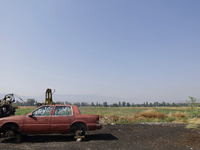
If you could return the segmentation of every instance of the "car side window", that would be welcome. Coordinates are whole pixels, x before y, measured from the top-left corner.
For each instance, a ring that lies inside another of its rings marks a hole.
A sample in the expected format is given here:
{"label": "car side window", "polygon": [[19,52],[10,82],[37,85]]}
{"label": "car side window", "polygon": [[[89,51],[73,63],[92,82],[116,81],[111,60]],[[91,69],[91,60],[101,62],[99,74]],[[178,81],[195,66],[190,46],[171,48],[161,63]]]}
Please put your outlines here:
{"label": "car side window", "polygon": [[42,116],[50,116],[51,111],[53,106],[44,106],[42,107],[41,107],[34,111],[32,115],[33,117]]}
{"label": "car side window", "polygon": [[71,106],[56,106],[54,113],[54,116],[71,116],[72,114],[72,110]]}

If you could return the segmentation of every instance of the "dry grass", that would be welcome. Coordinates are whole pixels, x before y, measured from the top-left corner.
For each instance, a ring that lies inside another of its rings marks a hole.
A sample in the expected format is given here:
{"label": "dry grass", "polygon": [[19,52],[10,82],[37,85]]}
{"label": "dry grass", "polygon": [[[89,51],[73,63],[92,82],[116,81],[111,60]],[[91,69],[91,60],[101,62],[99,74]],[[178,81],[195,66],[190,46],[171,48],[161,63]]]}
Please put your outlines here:
{"label": "dry grass", "polygon": [[119,116],[115,114],[109,115],[105,115],[99,114],[100,118],[100,122],[103,124],[120,123],[127,123],[144,122],[157,122],[161,121],[168,122],[174,122],[172,121],[179,123],[186,123],[185,117],[187,117],[187,116],[186,112],[182,113],[177,112],[175,113],[170,113],[167,115],[161,112],[156,112],[156,110],[154,109],[151,109],[144,111],[138,114],[133,114],[129,116]]}
{"label": "dry grass", "polygon": [[162,119],[166,117],[166,115],[165,114],[160,112],[156,112],[155,110],[151,109],[152,110],[147,110],[143,112],[142,112],[139,114],[134,114],[130,116],[119,116],[114,114],[110,115],[106,115],[106,116],[102,115],[98,115],[100,116],[100,122],[103,124],[120,123],[131,123],[143,121],[144,122],[148,120]]}
{"label": "dry grass", "polygon": [[159,110],[184,110],[184,111],[188,109],[188,107],[121,107],[124,109],[131,109],[129,108],[138,109],[152,109],[153,108]]}
{"label": "dry grass", "polygon": [[193,124],[200,124],[200,118],[191,118],[193,119],[188,119],[188,123]]}
{"label": "dry grass", "polygon": [[[171,110],[184,110],[184,111],[188,109],[188,107],[156,107],[156,109],[160,110],[164,109]],[[154,108],[155,108],[155,107],[154,106]]]}
{"label": "dry grass", "polygon": [[145,111],[141,113],[140,112],[140,116],[143,116],[145,118],[154,118],[163,119],[167,116],[163,113],[161,112],[156,112],[156,110],[152,109],[150,109]]}
{"label": "dry grass", "polygon": [[155,110],[151,109],[145,111],[141,113],[140,114],[140,115],[146,118],[156,118],[157,113],[156,112]]}
{"label": "dry grass", "polygon": [[186,112],[182,113],[177,112],[175,113],[170,113],[169,112],[168,117],[173,117],[182,118],[187,117],[187,116]]}
{"label": "dry grass", "polygon": [[104,115],[102,114],[96,114],[99,115],[99,118],[104,118]]}
{"label": "dry grass", "polygon": [[[107,124],[116,123],[123,124],[141,122],[168,122],[185,123],[200,124],[200,119],[196,118],[192,119],[188,119],[188,117],[186,113],[186,109],[188,109],[188,107],[162,107],[151,109],[153,108],[143,107],[142,109],[143,109],[142,113],[141,111],[128,111],[136,109],[141,110],[141,108],[142,107],[138,108],[134,107],[134,109],[132,108],[102,108],[97,111],[96,110],[96,108],[91,110],[95,111],[97,112],[93,113],[92,111],[92,114],[97,114],[99,115],[100,121],[103,124]],[[20,110],[25,109],[33,109],[37,107],[35,106],[19,106],[19,108]],[[164,110],[168,109],[173,111],[168,112],[168,113],[164,111],[162,112],[156,112],[158,111],[162,110],[160,109]],[[118,112],[117,114],[113,114],[114,112]],[[110,111],[108,114],[108,110]],[[183,111],[178,111],[181,110]],[[176,111],[177,109],[177,113]]]}
{"label": "dry grass", "polygon": [[109,117],[112,121],[117,122],[119,120],[119,116],[118,116],[114,114],[115,115],[109,115]]}

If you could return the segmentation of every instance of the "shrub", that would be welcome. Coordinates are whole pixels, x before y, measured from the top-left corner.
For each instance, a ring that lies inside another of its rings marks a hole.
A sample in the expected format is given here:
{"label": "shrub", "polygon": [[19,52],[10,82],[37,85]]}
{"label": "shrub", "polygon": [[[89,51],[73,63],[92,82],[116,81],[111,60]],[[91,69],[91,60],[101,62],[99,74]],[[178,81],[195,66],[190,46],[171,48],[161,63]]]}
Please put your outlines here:
{"label": "shrub", "polygon": [[172,122],[176,120],[175,117],[170,116],[166,118],[165,121],[168,122]]}
{"label": "shrub", "polygon": [[120,117],[119,118],[118,123],[123,124],[134,123],[128,119],[130,118],[126,116],[122,116]]}
{"label": "shrub", "polygon": [[194,107],[190,107],[192,108],[189,108],[189,112],[188,116],[191,118],[196,118],[200,117],[199,115],[200,113],[199,109]]}
{"label": "shrub", "polygon": [[190,100],[191,101],[185,101],[189,104],[187,105],[191,107],[188,109],[189,114],[188,112],[188,116],[191,118],[195,118],[198,117],[196,118],[200,117],[199,113],[200,115],[200,112],[198,106],[200,104],[196,103],[196,98],[190,97],[189,96]]}
{"label": "shrub", "polygon": [[160,119],[164,119],[166,116],[164,113],[160,112],[158,112],[156,118]]}
{"label": "shrub", "polygon": [[147,110],[145,111],[140,113],[140,115],[146,118],[155,118],[164,119],[166,117],[164,113],[160,112],[157,113],[154,109],[149,109],[151,110]]}
{"label": "shrub", "polygon": [[147,110],[145,111],[140,113],[140,115],[146,118],[156,118],[156,111],[153,109],[149,109],[151,110]]}
{"label": "shrub", "polygon": [[137,115],[134,114],[134,115],[129,116],[127,119],[129,122],[134,123],[136,120]]}

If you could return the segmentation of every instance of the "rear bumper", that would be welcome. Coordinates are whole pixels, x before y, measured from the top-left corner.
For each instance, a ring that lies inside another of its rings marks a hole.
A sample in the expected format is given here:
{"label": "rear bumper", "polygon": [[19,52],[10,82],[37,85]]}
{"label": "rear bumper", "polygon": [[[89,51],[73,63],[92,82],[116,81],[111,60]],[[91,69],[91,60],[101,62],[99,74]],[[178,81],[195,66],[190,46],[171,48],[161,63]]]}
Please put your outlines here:
{"label": "rear bumper", "polygon": [[102,127],[102,125],[100,124],[96,124],[96,129],[101,129]]}
{"label": "rear bumper", "polygon": [[97,130],[102,128],[102,125],[100,124],[87,124],[88,131],[91,130]]}

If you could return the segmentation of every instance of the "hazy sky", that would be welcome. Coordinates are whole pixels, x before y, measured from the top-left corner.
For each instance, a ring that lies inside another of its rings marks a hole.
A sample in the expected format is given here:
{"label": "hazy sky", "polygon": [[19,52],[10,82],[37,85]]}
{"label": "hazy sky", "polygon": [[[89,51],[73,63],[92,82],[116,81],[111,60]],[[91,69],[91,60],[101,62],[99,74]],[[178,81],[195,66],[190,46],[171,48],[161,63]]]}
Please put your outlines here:
{"label": "hazy sky", "polygon": [[140,99],[160,101],[178,101],[188,99],[189,95],[200,99],[200,1],[198,0],[132,0],[103,0],[99,1],[89,0],[80,1],[72,0],[36,0],[32,1],[20,0],[16,1],[6,0],[0,0],[0,58],[1,62],[0,67],[1,71],[0,78],[0,93],[16,93],[20,95],[31,96],[44,94],[46,88],[56,89],[57,94],[98,95],[125,98]]}

